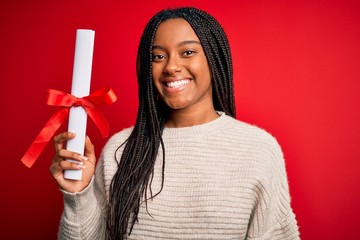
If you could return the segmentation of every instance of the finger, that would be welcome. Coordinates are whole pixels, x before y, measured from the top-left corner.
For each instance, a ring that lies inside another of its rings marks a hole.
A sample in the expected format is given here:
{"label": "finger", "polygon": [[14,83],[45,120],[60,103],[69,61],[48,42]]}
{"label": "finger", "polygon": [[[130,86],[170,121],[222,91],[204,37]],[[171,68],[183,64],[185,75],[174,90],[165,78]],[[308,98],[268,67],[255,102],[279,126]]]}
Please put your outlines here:
{"label": "finger", "polygon": [[58,159],[70,159],[75,160],[80,162],[87,161],[88,159],[88,157],[82,155],[76,152],[69,151],[65,149],[60,149],[57,154]]}
{"label": "finger", "polygon": [[63,132],[63,133],[56,135],[53,140],[54,142],[55,151],[59,151],[60,149],[64,148],[64,144],[67,140],[75,138],[76,134],[75,133],[67,132]]}
{"label": "finger", "polygon": [[63,159],[57,156],[55,156],[50,167],[50,171],[51,175],[55,177],[56,176],[60,175],[62,173],[62,169],[61,169],[59,164]]}
{"label": "finger", "polygon": [[65,160],[61,160],[63,161],[55,162],[51,165],[50,170],[51,173],[54,178],[59,177],[57,176],[62,175],[64,170],[81,170],[86,168],[86,166],[84,166],[83,162],[70,162]]}
{"label": "finger", "polygon": [[89,137],[87,136],[86,135],[85,144],[85,154],[84,154],[90,161],[91,162],[94,164],[96,159],[95,153],[95,149],[94,146],[91,141]]}
{"label": "finger", "polygon": [[72,162],[64,160],[58,163],[59,168],[63,170],[79,170],[84,169],[87,167],[85,166],[84,166],[83,162]]}
{"label": "finger", "polygon": [[57,154],[56,154],[53,159],[52,162],[52,164],[57,163],[63,160],[65,160],[65,159]]}

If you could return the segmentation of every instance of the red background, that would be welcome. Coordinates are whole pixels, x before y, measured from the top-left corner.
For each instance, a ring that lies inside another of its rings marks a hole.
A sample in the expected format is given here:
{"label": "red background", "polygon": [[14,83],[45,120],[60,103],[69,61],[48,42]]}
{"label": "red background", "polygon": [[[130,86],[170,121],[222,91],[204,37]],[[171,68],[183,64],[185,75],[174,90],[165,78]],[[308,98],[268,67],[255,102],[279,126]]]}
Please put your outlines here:
{"label": "red background", "polygon": [[[359,109],[360,71],[360,5],[358,1],[325,0],[287,1],[254,0],[250,1],[211,1],[207,0],[177,1],[154,0],[148,1],[82,1],[38,1],[2,0],[0,4],[0,79],[2,111],[0,123],[1,131],[2,170],[0,176],[1,192],[0,239],[55,239],[62,210],[62,196],[48,171],[53,154],[53,147],[50,143],[34,166],[29,170],[21,163],[20,159],[45,122],[57,108],[45,106],[46,89],[53,88],[70,92],[75,42],[75,32],[77,28],[90,28],[96,31],[91,90],[95,90],[102,86],[111,86],[120,97],[114,105],[102,108],[111,126],[112,134],[134,123],[137,109],[137,87],[135,75],[135,62],[137,47],[142,30],[150,16],[162,8],[185,5],[191,5],[202,8],[216,17],[224,27],[229,37],[233,55],[237,113],[237,118],[262,127],[274,135],[280,143],[285,154],[293,206],[299,223],[302,239],[355,239],[358,234],[360,189],[358,185],[360,178],[360,116]],[[106,140],[102,138],[93,123],[89,122],[88,133],[96,145],[97,156]]]}

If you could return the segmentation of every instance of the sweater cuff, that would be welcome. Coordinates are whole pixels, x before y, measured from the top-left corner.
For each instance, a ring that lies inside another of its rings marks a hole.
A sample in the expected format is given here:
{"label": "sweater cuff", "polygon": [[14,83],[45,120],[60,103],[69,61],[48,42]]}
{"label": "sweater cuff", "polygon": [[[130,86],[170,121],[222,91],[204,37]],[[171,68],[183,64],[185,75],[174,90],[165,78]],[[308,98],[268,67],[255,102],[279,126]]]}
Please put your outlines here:
{"label": "sweater cuff", "polygon": [[63,218],[70,222],[77,223],[83,219],[83,216],[89,216],[92,211],[93,213],[92,209],[89,209],[90,206],[95,206],[96,198],[94,192],[94,178],[92,178],[89,184],[85,189],[80,192],[71,193],[64,190],[60,189],[62,191],[64,198],[64,209]]}

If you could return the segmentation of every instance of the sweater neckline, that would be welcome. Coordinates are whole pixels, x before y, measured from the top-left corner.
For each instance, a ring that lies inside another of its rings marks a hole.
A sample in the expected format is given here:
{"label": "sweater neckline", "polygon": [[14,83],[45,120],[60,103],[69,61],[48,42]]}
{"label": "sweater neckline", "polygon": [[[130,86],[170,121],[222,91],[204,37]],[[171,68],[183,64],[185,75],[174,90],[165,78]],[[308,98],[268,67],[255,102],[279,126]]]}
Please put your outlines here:
{"label": "sweater neckline", "polygon": [[201,137],[205,135],[211,134],[215,131],[223,129],[227,125],[229,124],[226,120],[228,116],[223,112],[217,112],[220,116],[217,118],[209,122],[202,124],[193,126],[176,128],[171,128],[165,127],[163,131],[163,137],[166,138],[184,138],[182,137],[190,138],[194,138]]}

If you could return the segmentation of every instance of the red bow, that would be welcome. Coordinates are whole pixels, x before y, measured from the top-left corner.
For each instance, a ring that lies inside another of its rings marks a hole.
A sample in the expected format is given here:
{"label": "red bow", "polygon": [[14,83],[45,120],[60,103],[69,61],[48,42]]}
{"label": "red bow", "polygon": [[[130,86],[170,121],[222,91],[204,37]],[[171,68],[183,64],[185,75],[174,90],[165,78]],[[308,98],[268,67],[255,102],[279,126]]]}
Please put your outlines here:
{"label": "red bow", "polygon": [[52,89],[48,89],[47,104],[53,106],[61,106],[63,108],[55,112],[47,122],[28,149],[27,151],[21,160],[26,166],[30,168],[44,149],[47,144],[68,116],[70,107],[83,107],[89,116],[94,122],[100,131],[103,137],[107,137],[110,129],[105,117],[97,107],[99,105],[108,105],[114,103],[117,98],[112,89],[107,87],[104,87],[83,98],[78,98],[65,92]]}

